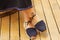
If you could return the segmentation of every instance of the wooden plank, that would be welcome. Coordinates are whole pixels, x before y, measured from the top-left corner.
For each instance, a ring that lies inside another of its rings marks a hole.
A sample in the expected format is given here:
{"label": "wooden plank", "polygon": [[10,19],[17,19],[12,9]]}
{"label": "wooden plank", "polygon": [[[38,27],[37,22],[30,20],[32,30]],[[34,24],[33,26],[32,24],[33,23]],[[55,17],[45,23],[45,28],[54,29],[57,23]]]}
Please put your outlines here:
{"label": "wooden plank", "polygon": [[0,19],[0,37],[1,35],[1,17]]}
{"label": "wooden plank", "polygon": [[[59,40],[59,36],[60,36],[58,32],[58,30],[54,19],[52,13],[52,11],[48,2],[48,0],[41,0],[42,2],[45,14],[48,25],[50,32],[51,36],[51,40]],[[51,1],[52,3],[52,0]]]}
{"label": "wooden plank", "polygon": [[0,17],[0,40],[1,38],[1,22],[2,22]]}
{"label": "wooden plank", "polygon": [[[41,3],[39,0],[34,0],[35,9],[38,16],[39,16],[40,20],[44,20],[44,22],[46,22],[44,16]],[[50,40],[50,38],[48,30],[46,31],[41,33],[40,36],[41,40],[46,40]],[[38,36],[38,39],[36,40],[40,40]]]}
{"label": "wooden plank", "polygon": [[0,11],[0,14],[3,14],[12,10],[14,9],[9,9],[11,10]]}
{"label": "wooden plank", "polygon": [[19,30],[18,25],[18,13],[16,12],[15,14],[11,15],[11,20],[10,18],[11,22],[10,33],[10,40],[19,40],[19,32],[18,28]]}
{"label": "wooden plank", "polygon": [[49,0],[53,11],[53,15],[55,19],[56,24],[59,32],[60,34],[60,17],[59,19],[60,15],[60,12],[59,5],[58,5],[56,0]]}
{"label": "wooden plank", "polygon": [[57,0],[59,7],[60,5],[60,0]]}
{"label": "wooden plank", "polygon": [[21,40],[29,40],[29,38],[27,34],[26,35],[26,31],[24,27],[24,18],[21,12],[20,13],[19,17],[20,15],[20,28]]}
{"label": "wooden plank", "polygon": [[13,9],[10,10],[0,11],[0,15],[1,14],[11,11]]}
{"label": "wooden plank", "polygon": [[2,17],[2,21],[1,30],[1,40],[9,40],[9,17],[8,16],[3,18]]}

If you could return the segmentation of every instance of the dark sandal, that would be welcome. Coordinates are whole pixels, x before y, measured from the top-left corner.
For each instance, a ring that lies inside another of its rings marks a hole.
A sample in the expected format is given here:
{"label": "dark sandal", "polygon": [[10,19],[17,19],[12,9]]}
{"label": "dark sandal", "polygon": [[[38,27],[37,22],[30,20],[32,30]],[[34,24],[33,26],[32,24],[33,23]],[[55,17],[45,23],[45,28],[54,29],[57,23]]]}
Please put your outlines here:
{"label": "dark sandal", "polygon": [[37,32],[35,28],[28,28],[27,30],[26,28],[26,33],[27,33],[29,37],[36,36],[37,34]]}
{"label": "dark sandal", "polygon": [[43,20],[39,21],[35,26],[35,28],[42,32],[46,30],[46,26]]}

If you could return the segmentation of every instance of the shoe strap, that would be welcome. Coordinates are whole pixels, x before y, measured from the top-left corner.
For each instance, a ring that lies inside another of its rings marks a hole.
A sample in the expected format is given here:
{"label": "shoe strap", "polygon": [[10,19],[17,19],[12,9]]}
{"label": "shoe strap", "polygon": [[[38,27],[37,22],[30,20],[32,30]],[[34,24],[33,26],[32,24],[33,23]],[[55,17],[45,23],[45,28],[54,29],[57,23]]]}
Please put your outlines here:
{"label": "shoe strap", "polygon": [[34,13],[32,17],[29,18],[31,19],[27,22],[24,23],[27,23],[27,25],[32,22],[33,18],[37,15],[35,14]]}

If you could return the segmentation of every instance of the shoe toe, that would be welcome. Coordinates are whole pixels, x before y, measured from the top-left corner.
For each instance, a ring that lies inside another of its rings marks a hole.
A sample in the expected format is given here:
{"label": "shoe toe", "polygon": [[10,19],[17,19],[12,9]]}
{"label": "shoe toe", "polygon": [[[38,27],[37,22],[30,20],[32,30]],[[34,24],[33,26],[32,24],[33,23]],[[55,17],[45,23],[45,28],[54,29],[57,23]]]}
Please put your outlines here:
{"label": "shoe toe", "polygon": [[46,26],[43,20],[39,21],[35,26],[35,28],[42,32],[46,30]]}
{"label": "shoe toe", "polygon": [[36,36],[37,34],[37,32],[35,28],[28,28],[27,30],[26,28],[26,33],[27,33],[29,37]]}

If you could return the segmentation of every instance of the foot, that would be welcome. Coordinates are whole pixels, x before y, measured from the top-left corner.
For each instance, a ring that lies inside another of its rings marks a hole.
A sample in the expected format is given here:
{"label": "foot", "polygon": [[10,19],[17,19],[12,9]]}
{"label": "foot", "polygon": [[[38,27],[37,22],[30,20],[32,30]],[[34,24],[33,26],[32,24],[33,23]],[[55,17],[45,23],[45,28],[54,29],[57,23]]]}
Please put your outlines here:
{"label": "foot", "polygon": [[33,25],[29,25],[31,24],[31,21],[28,21],[27,23],[26,21],[24,25],[27,25],[25,27],[27,35],[29,36],[31,40],[35,40],[37,35],[37,30],[33,27],[29,27]]}
{"label": "foot", "polygon": [[35,40],[37,35],[37,32],[35,28],[28,28],[27,27],[26,32],[30,38],[31,40],[34,39]]}

